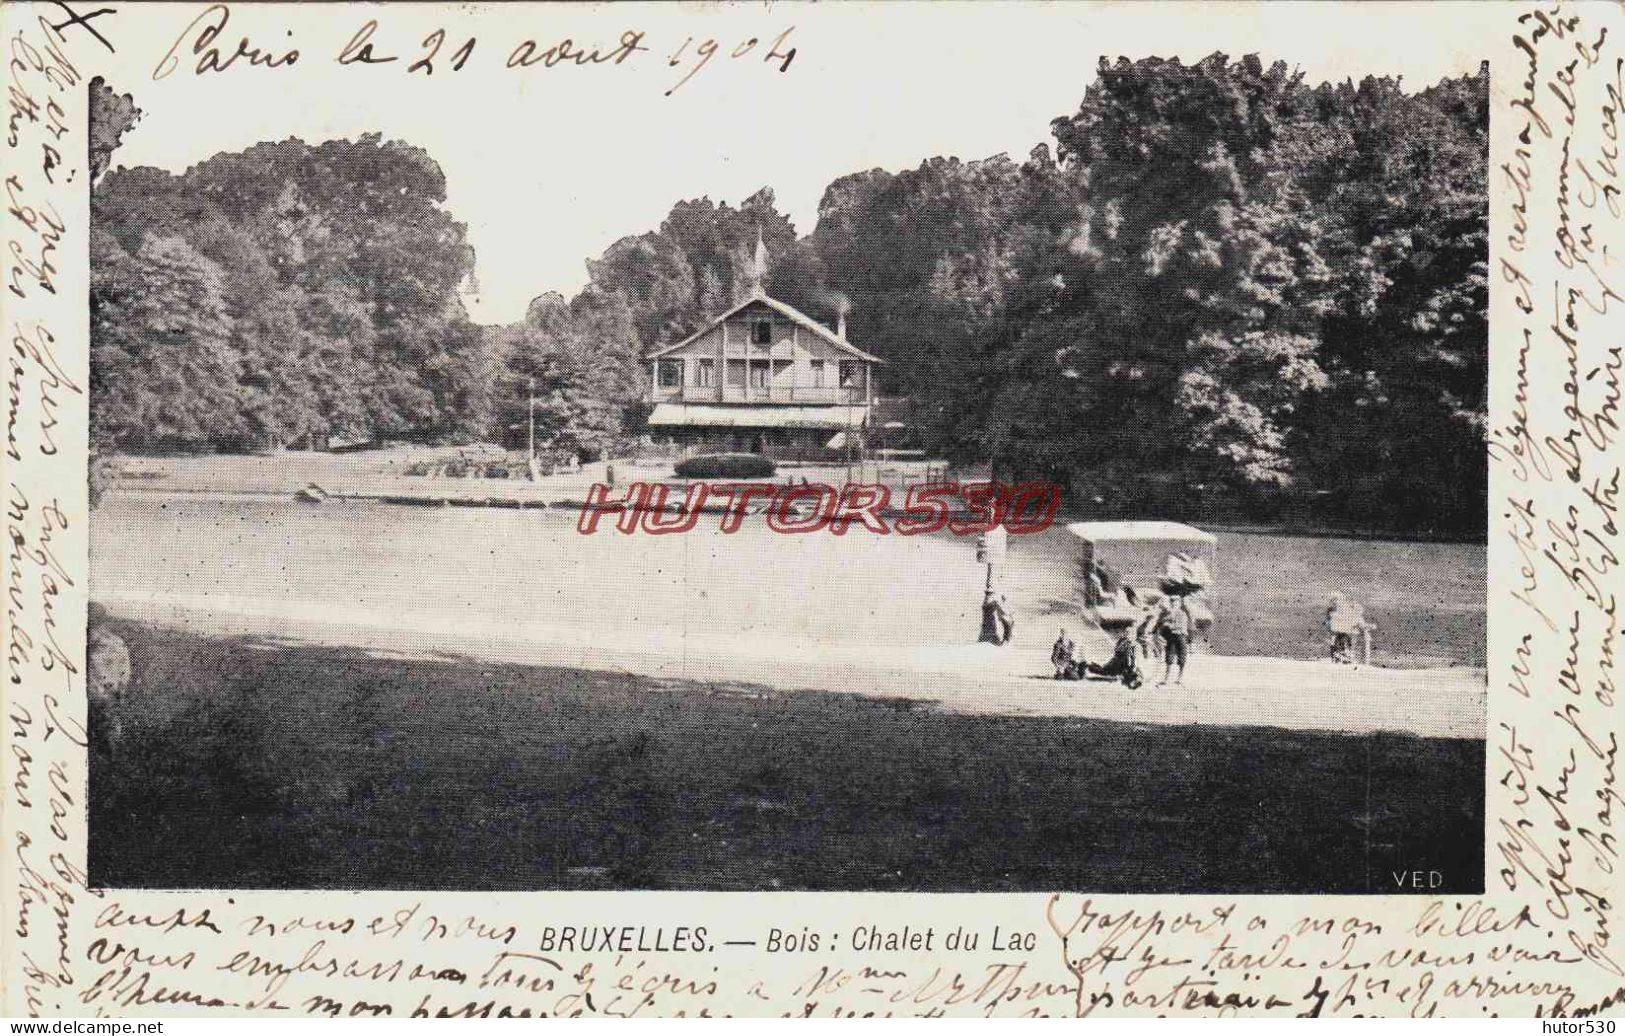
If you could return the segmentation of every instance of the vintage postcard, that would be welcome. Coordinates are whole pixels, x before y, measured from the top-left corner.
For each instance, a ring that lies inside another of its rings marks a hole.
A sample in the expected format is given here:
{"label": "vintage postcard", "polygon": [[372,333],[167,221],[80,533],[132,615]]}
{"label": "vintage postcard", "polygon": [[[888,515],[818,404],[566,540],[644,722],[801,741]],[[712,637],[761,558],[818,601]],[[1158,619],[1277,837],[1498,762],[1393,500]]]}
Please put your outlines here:
{"label": "vintage postcard", "polygon": [[3,996],[7,1016],[296,1017],[1063,1015],[1587,1017],[1624,1011],[1617,697],[1625,7],[1611,3],[138,4],[57,0],[0,7],[7,70],[3,314],[8,357]]}

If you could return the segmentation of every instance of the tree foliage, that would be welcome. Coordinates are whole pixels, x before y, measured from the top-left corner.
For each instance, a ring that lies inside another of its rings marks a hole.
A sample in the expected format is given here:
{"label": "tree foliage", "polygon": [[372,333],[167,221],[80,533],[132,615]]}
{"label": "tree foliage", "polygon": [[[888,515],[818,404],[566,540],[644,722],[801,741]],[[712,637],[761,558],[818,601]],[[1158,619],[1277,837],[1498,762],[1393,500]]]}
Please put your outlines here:
{"label": "tree foliage", "polygon": [[598,260],[589,260],[590,292],[623,300],[631,312],[640,340],[647,346],[682,338],[750,295],[758,239],[775,260],[763,286],[790,303],[811,302],[822,289],[817,275],[800,268],[817,260],[785,215],[777,210],[773,191],[764,187],[735,207],[706,198],[678,201],[656,231],[621,239],[610,246]]}
{"label": "tree foliage", "polygon": [[[490,367],[483,337],[464,312],[456,290],[472,266],[464,227],[444,210],[445,184],[438,165],[419,148],[371,136],[313,146],[291,140],[215,156],[177,176],[147,167],[106,173],[93,192],[92,293],[93,347],[111,363],[98,380],[110,395],[98,401],[97,433],[123,447],[247,448],[317,444],[333,436],[424,439],[484,435],[489,418]],[[179,365],[172,383],[114,376],[135,359]],[[165,353],[152,335],[167,308],[169,299],[192,318],[167,329]],[[147,411],[168,412],[188,410],[158,425],[141,419]],[[166,398],[148,398],[162,383],[184,391]]]}
{"label": "tree foliage", "polygon": [[116,94],[101,75],[92,78],[88,86],[89,102],[87,121],[88,144],[87,149],[90,174],[92,184],[107,171],[112,154],[120,144],[124,135],[140,119],[142,112],[135,106],[132,94]]}
{"label": "tree foliage", "polygon": [[1162,60],[1103,62],[1077,113],[1054,122],[1055,156],[1040,147],[1020,167],[1002,157],[967,164],[937,158],[900,175],[875,170],[843,178],[828,188],[813,237],[832,284],[854,298],[854,339],[891,361],[887,387],[932,403],[934,447],[1064,481],[1107,500],[1171,497],[1189,508],[1197,494],[1225,491],[1255,503],[1288,494],[1323,500],[1327,515],[1418,531],[1481,532],[1485,497],[1484,425],[1487,330],[1487,74],[1460,78],[1411,95],[1387,78],[1311,87],[1284,65],[1215,55],[1193,66]]}
{"label": "tree foliage", "polygon": [[534,418],[538,448],[573,453],[590,459],[600,457],[638,425],[641,415],[638,401],[643,391],[641,348],[633,312],[622,298],[589,288],[570,302],[554,292],[533,299],[524,322],[490,331],[504,374],[498,397],[497,420],[510,443],[525,441],[531,416],[530,401],[535,399]]}
{"label": "tree foliage", "polygon": [[180,237],[150,235],[132,256],[100,232],[94,239],[91,306],[93,392],[96,398],[94,431],[140,444],[160,444],[192,447],[239,440],[243,429],[237,398],[236,370],[230,343],[231,326],[225,296],[225,276],[221,268]]}

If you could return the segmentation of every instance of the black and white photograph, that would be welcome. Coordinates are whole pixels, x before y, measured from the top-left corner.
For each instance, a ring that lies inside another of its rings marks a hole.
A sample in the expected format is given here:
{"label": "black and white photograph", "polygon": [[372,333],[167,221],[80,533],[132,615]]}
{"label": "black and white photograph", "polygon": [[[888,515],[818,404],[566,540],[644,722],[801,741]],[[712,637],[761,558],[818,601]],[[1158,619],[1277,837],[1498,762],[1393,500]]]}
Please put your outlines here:
{"label": "black and white photograph", "polygon": [[[493,111],[287,104],[203,119],[157,74],[89,79],[89,733],[89,877],[113,889],[606,890],[1471,895],[1486,891],[1490,64],[1440,46],[1352,69],[1322,48],[1231,51],[1192,28],[1134,51],[1046,58],[990,38],[982,64],[956,69],[897,43],[896,90],[827,95],[828,78],[797,80],[797,12],[771,7],[762,37],[653,56],[665,94],[574,106],[556,89]],[[616,38],[569,70],[584,97],[610,79]],[[201,22],[171,54],[190,76]],[[457,76],[448,35],[434,77]]]}

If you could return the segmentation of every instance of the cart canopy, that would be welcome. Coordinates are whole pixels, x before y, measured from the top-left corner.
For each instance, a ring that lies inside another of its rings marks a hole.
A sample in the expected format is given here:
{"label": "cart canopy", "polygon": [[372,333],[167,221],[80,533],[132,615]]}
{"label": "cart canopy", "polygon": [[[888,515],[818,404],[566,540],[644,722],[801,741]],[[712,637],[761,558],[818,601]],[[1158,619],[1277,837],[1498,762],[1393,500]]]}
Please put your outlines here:
{"label": "cart canopy", "polygon": [[1217,539],[1214,535],[1185,524],[1169,521],[1148,520],[1144,521],[1106,521],[1069,523],[1067,528],[1072,534],[1089,543],[1099,545],[1137,543],[1184,543],[1216,547]]}

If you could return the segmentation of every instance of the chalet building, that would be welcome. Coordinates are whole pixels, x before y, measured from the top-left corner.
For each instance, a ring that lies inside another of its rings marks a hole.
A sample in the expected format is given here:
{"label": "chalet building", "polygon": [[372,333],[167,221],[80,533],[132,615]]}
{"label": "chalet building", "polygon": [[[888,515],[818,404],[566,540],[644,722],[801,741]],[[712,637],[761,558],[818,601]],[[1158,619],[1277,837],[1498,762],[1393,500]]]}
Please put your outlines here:
{"label": "chalet building", "polygon": [[[758,452],[784,457],[842,448],[863,441],[875,406],[875,365],[884,362],[846,341],[844,312],[833,330],[762,291],[757,277],[749,298],[717,317],[693,335],[648,353],[651,379],[649,431],[654,440],[705,450]],[[758,270],[764,265],[759,251]]]}

